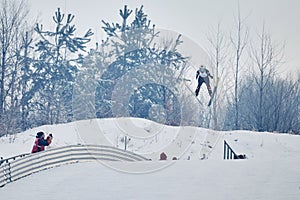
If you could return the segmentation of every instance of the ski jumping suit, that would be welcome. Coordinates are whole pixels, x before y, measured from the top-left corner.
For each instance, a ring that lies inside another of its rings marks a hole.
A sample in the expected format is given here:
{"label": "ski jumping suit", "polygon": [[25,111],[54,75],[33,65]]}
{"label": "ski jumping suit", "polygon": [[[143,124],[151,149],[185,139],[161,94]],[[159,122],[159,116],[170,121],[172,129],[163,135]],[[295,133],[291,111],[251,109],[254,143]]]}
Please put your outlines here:
{"label": "ski jumping suit", "polygon": [[203,83],[204,81],[205,83],[206,84],[209,95],[211,96],[212,92],[212,90],[210,86],[209,79],[209,77],[213,78],[213,77],[207,69],[203,67],[200,67],[199,71],[198,69],[196,75],[196,79],[198,79],[198,85],[195,92],[195,95],[198,96],[201,86]]}

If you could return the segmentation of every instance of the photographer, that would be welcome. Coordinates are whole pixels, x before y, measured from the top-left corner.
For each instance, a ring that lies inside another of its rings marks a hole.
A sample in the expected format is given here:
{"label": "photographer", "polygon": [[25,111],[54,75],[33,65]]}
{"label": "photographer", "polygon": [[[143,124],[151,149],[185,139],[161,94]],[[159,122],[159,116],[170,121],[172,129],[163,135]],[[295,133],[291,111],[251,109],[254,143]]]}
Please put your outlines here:
{"label": "photographer", "polygon": [[45,146],[49,146],[51,143],[53,138],[52,134],[49,134],[46,139],[44,139],[45,135],[44,132],[38,132],[36,136],[36,138],[34,144],[34,145],[31,152],[34,153],[42,151],[44,151],[45,147]]}

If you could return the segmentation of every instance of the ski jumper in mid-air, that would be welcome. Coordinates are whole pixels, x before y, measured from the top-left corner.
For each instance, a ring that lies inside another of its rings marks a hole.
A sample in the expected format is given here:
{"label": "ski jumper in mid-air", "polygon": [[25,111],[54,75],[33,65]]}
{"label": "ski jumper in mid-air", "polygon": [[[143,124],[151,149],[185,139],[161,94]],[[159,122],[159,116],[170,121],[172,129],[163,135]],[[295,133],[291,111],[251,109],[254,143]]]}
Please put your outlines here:
{"label": "ski jumper in mid-air", "polygon": [[209,80],[209,77],[213,79],[213,77],[210,73],[209,70],[207,70],[202,64],[199,69],[200,70],[197,70],[196,74],[196,78],[198,81],[198,85],[195,92],[195,95],[198,96],[200,89],[202,84],[205,83],[207,87],[208,92],[210,96],[212,95],[212,91]]}

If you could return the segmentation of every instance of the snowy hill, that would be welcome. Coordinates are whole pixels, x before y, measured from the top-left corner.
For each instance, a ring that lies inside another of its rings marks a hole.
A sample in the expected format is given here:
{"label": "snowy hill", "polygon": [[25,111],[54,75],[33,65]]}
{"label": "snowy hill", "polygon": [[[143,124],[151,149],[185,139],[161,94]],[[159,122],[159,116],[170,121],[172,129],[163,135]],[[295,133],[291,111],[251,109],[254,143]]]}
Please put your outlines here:
{"label": "snowy hill", "polygon": [[[18,199],[18,194],[14,191],[26,191],[21,198],[26,200],[51,191],[51,195],[45,199],[129,199],[199,199],[203,198],[218,199],[300,199],[300,136],[284,134],[268,133],[261,133],[246,131],[233,131],[223,132],[193,127],[173,127],[159,124],[145,119],[129,118],[113,118],[109,119],[97,119],[80,121],[64,124],[38,127],[18,134],[13,137],[6,137],[0,138],[0,156],[5,158],[15,155],[30,152],[36,133],[41,130],[54,135],[54,141],[49,148],[59,147],[74,144],[97,144],[114,146],[123,149],[125,148],[125,139],[127,139],[126,149],[142,155],[153,160],[134,163],[114,162],[104,165],[100,163],[82,163],[63,166],[37,173],[7,185],[0,190],[0,195],[10,199]],[[248,160],[223,160],[223,143],[225,139],[237,154],[247,154]],[[161,152],[166,152],[169,161],[158,161]],[[179,161],[171,161],[174,156]],[[138,171],[140,175],[133,175]],[[47,187],[36,188],[43,185]]]}
{"label": "snowy hill", "polygon": [[225,139],[237,153],[246,154],[249,159],[258,159],[262,160],[269,159],[279,159],[289,157],[300,156],[300,137],[295,135],[272,133],[266,133],[246,131],[227,131],[225,132],[193,127],[175,127],[163,125],[148,120],[136,118],[111,118],[109,119],[98,119],[78,121],[66,124],[49,125],[36,128],[11,136],[0,138],[0,156],[4,158],[24,153],[30,152],[37,132],[42,131],[53,134],[54,138],[53,142],[49,148],[52,148],[76,144],[88,144],[109,145],[124,149],[125,145],[124,137],[127,136],[127,150],[138,153],[157,161],[161,152],[166,152],[169,158],[176,157],[184,160],[189,159],[200,159],[205,154],[206,158],[219,160],[223,159],[223,142]]}

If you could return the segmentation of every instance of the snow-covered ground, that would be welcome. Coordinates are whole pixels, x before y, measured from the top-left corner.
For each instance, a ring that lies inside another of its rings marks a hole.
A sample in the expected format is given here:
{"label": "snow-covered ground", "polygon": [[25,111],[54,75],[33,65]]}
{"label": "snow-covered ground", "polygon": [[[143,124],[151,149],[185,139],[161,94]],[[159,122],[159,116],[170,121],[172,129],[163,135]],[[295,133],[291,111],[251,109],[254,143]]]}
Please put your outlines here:
{"label": "snow-covered ground", "polygon": [[[64,124],[40,127],[20,133],[13,137],[6,137],[0,138],[0,156],[7,158],[14,155],[30,152],[37,131],[51,132],[54,136],[54,140],[49,148],[57,147],[72,144],[103,144],[125,149],[125,134],[128,140],[127,150],[140,154],[152,159],[154,161],[129,163],[121,162],[110,162],[104,164],[100,162],[80,163],[62,166],[37,173],[9,184],[0,189],[1,199],[30,199],[41,196],[46,199],[181,199],[300,199],[300,136],[284,134],[268,133],[261,133],[246,131],[234,131],[220,132],[207,129],[192,127],[172,127],[159,124],[148,120],[132,118],[118,118],[114,119],[97,119],[80,121]],[[248,160],[223,160],[223,143],[225,139],[237,154],[247,154]],[[169,161],[158,161],[160,152],[166,152]],[[173,157],[179,158],[179,160],[171,161]]]}
{"label": "snow-covered ground", "polygon": [[[106,167],[98,163],[85,163],[68,165],[40,172],[7,185],[0,190],[1,199],[22,199],[26,200],[38,198],[41,199],[70,199],[74,200],[91,199],[110,199],[117,200],[140,199],[145,200],[170,199],[174,200],[191,199],[214,199],[243,200],[250,199],[273,200],[280,199],[284,200],[299,199],[300,195],[300,182],[299,167],[294,163],[286,162],[286,160],[278,161],[260,161],[256,160],[230,161],[206,161],[177,161],[165,169],[151,173],[139,174],[131,174],[119,172]],[[158,163],[150,162],[145,163],[113,163],[116,165],[120,165],[131,168],[137,165],[155,165]]]}

